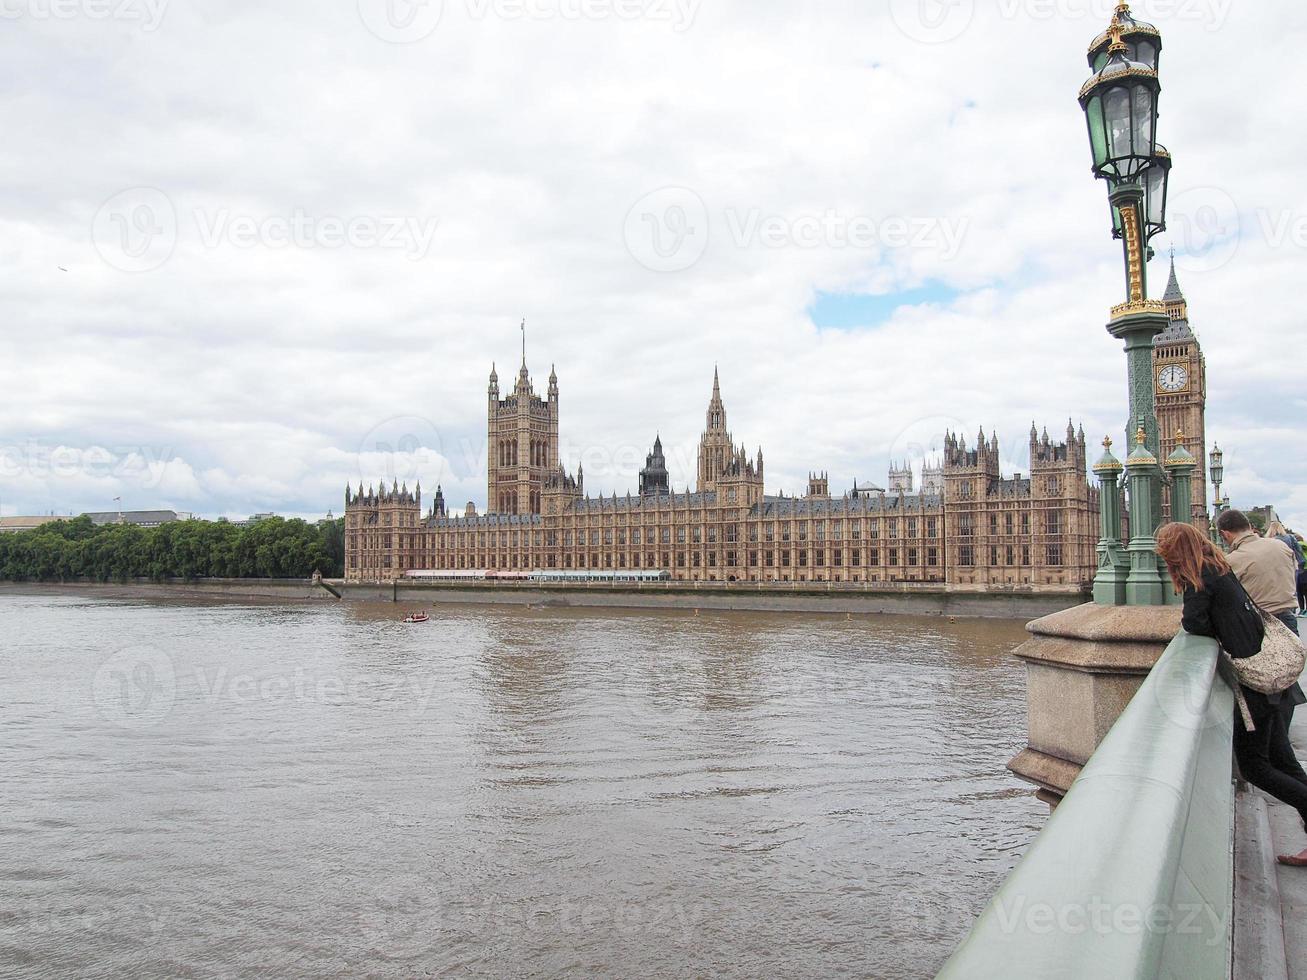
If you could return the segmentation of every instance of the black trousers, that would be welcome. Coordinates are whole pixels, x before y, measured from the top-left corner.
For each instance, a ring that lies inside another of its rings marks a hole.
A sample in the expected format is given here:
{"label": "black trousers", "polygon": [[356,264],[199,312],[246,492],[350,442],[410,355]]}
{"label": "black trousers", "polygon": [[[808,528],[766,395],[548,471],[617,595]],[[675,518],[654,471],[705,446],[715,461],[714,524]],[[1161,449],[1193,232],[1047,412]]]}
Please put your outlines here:
{"label": "black trousers", "polygon": [[1307,828],[1307,781],[1292,749],[1280,706],[1270,704],[1265,696],[1245,688],[1244,693],[1256,730],[1247,733],[1241,716],[1236,713],[1234,729],[1234,753],[1243,777],[1255,786],[1297,809]]}
{"label": "black trousers", "polygon": [[1307,609],[1307,571],[1301,571],[1298,573],[1297,584],[1298,604],[1300,609]]}
{"label": "black trousers", "polygon": [[[1296,756],[1289,739],[1289,730],[1296,707],[1292,689],[1279,696],[1278,703],[1272,704],[1265,695],[1244,688],[1244,694],[1256,728],[1255,732],[1247,732],[1237,709],[1234,729],[1234,751],[1241,772],[1247,781],[1298,810],[1307,829],[1307,775]],[[1297,634],[1297,624],[1288,613],[1279,618]]]}

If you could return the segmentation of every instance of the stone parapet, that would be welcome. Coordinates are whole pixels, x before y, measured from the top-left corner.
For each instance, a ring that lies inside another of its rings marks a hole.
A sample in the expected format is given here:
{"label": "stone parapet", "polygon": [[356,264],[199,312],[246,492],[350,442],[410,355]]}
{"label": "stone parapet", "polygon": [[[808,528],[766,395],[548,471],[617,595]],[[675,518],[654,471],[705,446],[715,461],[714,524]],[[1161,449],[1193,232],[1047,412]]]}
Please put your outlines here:
{"label": "stone parapet", "polygon": [[1149,607],[1101,606],[1089,603],[1039,618],[1026,626],[1032,637],[1013,653],[1027,665],[1028,746],[1007,764],[1012,772],[1039,787],[1039,797],[1055,806],[1087,762],[1180,629],[1180,609],[1175,606]]}

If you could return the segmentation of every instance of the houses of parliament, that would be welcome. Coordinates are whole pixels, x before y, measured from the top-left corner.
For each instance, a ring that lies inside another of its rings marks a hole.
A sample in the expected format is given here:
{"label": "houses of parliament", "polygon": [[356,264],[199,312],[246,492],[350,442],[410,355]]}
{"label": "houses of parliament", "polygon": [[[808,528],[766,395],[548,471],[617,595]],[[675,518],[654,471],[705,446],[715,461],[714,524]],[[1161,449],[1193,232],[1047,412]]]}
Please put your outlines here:
{"label": "houses of parliament", "polygon": [[[891,467],[886,486],[866,485],[832,493],[826,473],[812,473],[804,497],[768,494],[762,449],[751,455],[733,439],[716,371],[698,449],[695,488],[673,491],[661,443],[655,438],[635,492],[605,497],[586,494],[583,471],[567,472],[559,455],[559,382],[552,369],[543,398],[534,389],[524,357],[511,391],[503,392],[492,368],[487,394],[487,514],[479,514],[470,502],[461,514],[448,509],[440,488],[425,508],[420,486],[346,489],[346,579],[357,582],[389,582],[418,571],[655,571],[678,582],[855,583],[871,589],[915,582],[970,592],[1089,588],[1096,571],[1099,528],[1098,491],[1090,482],[1085,433],[1068,425],[1060,440],[1031,427],[1029,473],[1002,474],[998,436],[946,434],[941,458],[925,465],[919,486],[911,467]],[[1172,265],[1166,297],[1171,326],[1154,343],[1154,380],[1164,456],[1173,449],[1182,430],[1188,449],[1205,462],[1203,421],[1206,387],[1205,366]],[[1205,470],[1194,478],[1194,512],[1205,516]]]}

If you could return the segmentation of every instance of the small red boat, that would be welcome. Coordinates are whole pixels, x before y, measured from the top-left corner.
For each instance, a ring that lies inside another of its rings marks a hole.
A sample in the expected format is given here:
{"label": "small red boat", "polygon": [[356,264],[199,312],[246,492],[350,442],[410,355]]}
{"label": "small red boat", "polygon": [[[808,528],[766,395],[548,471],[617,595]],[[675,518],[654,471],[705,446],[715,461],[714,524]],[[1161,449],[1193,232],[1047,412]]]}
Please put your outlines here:
{"label": "small red boat", "polygon": [[407,624],[410,623],[424,623],[429,621],[429,615],[424,612],[419,612],[415,613],[410,613],[404,617],[403,622]]}

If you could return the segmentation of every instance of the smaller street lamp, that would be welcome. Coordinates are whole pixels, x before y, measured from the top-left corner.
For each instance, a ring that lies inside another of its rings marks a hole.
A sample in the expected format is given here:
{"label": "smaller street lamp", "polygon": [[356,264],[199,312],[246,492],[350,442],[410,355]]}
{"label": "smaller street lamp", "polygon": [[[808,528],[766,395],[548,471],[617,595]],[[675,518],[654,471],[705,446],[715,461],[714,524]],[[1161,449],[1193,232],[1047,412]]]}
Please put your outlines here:
{"label": "smaller street lamp", "polygon": [[1220,514],[1224,505],[1228,505],[1228,500],[1222,499],[1221,488],[1224,473],[1223,462],[1223,453],[1215,443],[1209,455],[1209,470],[1215,489],[1215,496],[1214,505],[1216,513]]}

